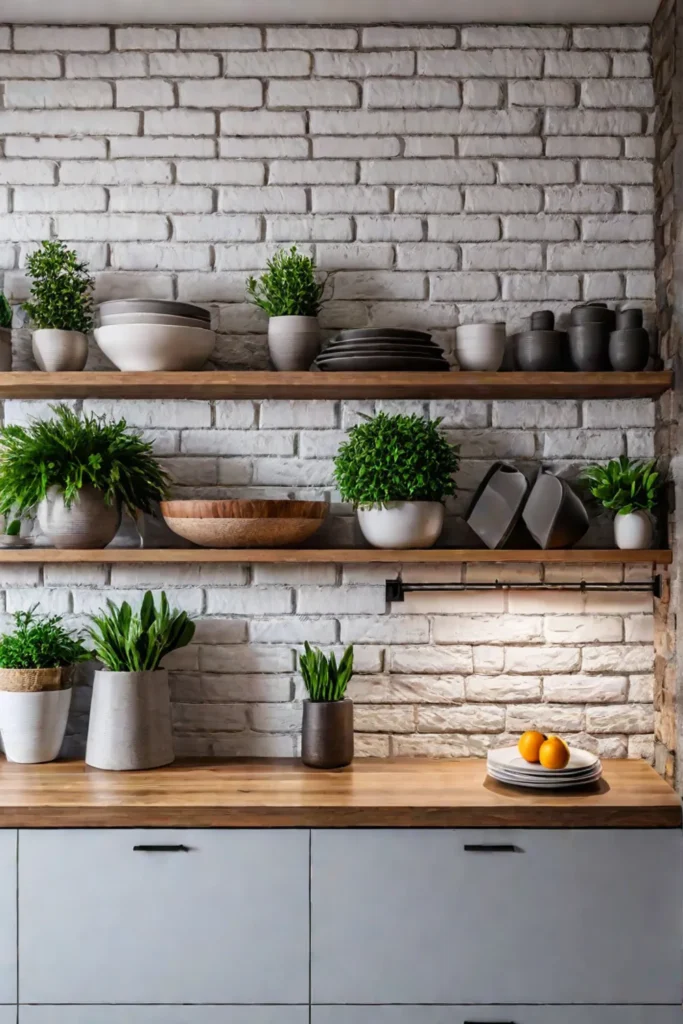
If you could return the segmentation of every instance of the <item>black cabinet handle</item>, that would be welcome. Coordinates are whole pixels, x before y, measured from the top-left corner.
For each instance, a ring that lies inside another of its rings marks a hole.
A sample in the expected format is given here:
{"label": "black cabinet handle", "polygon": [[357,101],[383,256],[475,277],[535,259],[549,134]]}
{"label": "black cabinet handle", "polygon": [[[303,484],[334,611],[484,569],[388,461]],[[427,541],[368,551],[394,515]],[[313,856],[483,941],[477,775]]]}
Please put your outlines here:
{"label": "black cabinet handle", "polygon": [[141,844],[133,847],[133,850],[137,852],[190,852],[190,848],[182,844],[174,845]]}
{"label": "black cabinet handle", "polygon": [[[465,852],[480,853],[510,853],[523,852],[520,848],[512,844],[465,844],[464,847]],[[472,1022],[465,1022],[465,1024],[472,1024]]]}

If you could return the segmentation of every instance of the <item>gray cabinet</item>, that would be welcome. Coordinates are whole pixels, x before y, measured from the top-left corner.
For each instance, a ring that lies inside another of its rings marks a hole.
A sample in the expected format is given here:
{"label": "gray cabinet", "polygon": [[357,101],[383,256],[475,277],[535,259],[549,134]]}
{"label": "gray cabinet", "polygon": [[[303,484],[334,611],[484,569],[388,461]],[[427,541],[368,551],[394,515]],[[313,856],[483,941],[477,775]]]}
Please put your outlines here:
{"label": "gray cabinet", "polygon": [[[21,1006],[19,1010],[19,1024],[308,1024],[308,1006],[120,1006]],[[6,1024],[1,1015],[0,1024]],[[16,1024],[14,1016],[10,1024]],[[661,1024],[655,1020],[652,1024]]]}
{"label": "gray cabinet", "polygon": [[[316,830],[312,836],[312,999],[314,1003],[405,1004],[678,1004],[682,995],[681,951],[683,894],[681,832],[674,830],[521,831],[509,830]],[[596,1010],[590,1024],[602,1024]],[[502,1020],[516,1020],[508,1010]]]}
{"label": "gray cabinet", "polygon": [[[17,891],[17,830],[0,830],[0,1004],[16,1003],[17,994],[17,917],[16,913]],[[3,1006],[0,1010],[0,1024],[6,1024],[4,1014],[9,1012]],[[15,1023],[13,1018],[7,1017],[8,1021]]]}
{"label": "gray cabinet", "polygon": [[[19,995],[21,1003],[156,1004],[307,1003],[309,979],[308,911],[309,893],[309,832],[285,830],[111,830],[22,830],[19,857]],[[139,1016],[141,1024],[164,1022],[164,1018]],[[168,1017],[169,1024],[185,1024],[183,1017]],[[213,1016],[210,1024],[230,1017]],[[119,1022],[121,1015],[101,1019]]]}
{"label": "gray cabinet", "polygon": [[648,1006],[589,1006],[547,1006],[539,1007],[517,1006],[488,1006],[484,1007],[460,1006],[435,1007],[423,1006],[313,1006],[311,1024],[504,1024],[595,1024],[683,1024],[683,1011],[680,1007]]}
{"label": "gray cabinet", "polygon": [[17,1024],[17,1010],[15,1005],[5,1006],[0,1005],[0,1024]]}

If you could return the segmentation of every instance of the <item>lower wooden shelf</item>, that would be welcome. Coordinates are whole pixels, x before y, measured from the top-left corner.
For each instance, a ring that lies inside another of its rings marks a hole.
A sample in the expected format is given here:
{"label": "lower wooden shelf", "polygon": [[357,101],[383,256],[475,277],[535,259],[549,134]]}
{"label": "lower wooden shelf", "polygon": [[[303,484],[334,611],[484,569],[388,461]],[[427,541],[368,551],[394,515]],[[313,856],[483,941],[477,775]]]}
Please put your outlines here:
{"label": "lower wooden shelf", "polygon": [[261,549],[198,549],[112,548],[83,550],[37,547],[21,549],[0,549],[0,563],[24,564],[83,563],[109,564],[124,563],[281,563],[299,564],[420,563],[446,564],[465,563],[487,563],[656,564],[671,564],[673,554],[670,550],[627,550],[613,549],[527,550],[450,549],[403,550],[363,549],[299,549],[283,548]]}

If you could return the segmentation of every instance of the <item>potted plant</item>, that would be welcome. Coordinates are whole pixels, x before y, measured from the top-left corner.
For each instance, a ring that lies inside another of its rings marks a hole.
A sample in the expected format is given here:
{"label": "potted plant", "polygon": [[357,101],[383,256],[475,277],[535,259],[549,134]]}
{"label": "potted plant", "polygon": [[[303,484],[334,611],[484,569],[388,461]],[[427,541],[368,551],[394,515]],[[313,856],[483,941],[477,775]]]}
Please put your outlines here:
{"label": "potted plant", "polygon": [[656,468],[656,460],[647,461],[635,460],[623,456],[609,462],[607,466],[595,465],[585,468],[581,478],[587,485],[590,492],[604,507],[615,512],[614,527],[614,537],[617,548],[646,550],[651,546],[653,537],[652,513],[662,482],[660,474]]}
{"label": "potted plant", "polygon": [[320,350],[320,331],[317,319],[322,303],[323,285],[316,281],[316,265],[314,260],[299,253],[294,245],[289,251],[279,250],[267,263],[267,270],[258,281],[253,277],[248,278],[247,291],[253,302],[269,315],[268,340],[270,355],[275,368],[282,371],[308,370]]}
{"label": "potted plant", "polygon": [[123,505],[135,516],[138,510],[149,513],[153,502],[164,499],[169,479],[153,456],[151,444],[128,428],[125,420],[109,421],[102,417],[78,415],[64,404],[52,406],[55,417],[48,420],[35,420],[27,426],[11,425],[0,428],[0,515],[17,517],[37,510],[38,522],[43,532],[54,546],[60,548],[103,548],[110,542],[118,530]]}
{"label": "potted plant", "polygon": [[61,616],[50,617],[35,615],[35,606],[28,611],[14,613],[15,631],[0,637],[0,730],[8,760],[23,763],[40,763],[53,760],[58,754],[65,733],[72,692],[72,671],[75,664],[87,660],[90,656],[80,640],[63,628]]}
{"label": "potted plant", "polygon": [[351,428],[348,440],[341,445],[335,458],[335,476],[343,500],[352,503],[357,510],[359,525],[366,540],[374,547],[396,549],[431,547],[437,541],[443,526],[444,512],[443,499],[455,493],[454,475],[458,467],[458,447],[450,444],[439,427],[440,419],[431,421],[415,415],[390,415],[380,413]]}
{"label": "potted plant", "polygon": [[30,301],[25,302],[22,307],[28,315],[33,326],[33,353],[39,369],[50,372],[82,371],[87,361],[88,349],[87,335],[93,328],[92,294],[93,280],[88,274],[87,263],[79,260],[76,253],[59,240],[43,241],[39,249],[26,259],[27,272],[32,281]]}
{"label": "potted plant", "polygon": [[302,746],[302,762],[310,767],[330,769],[344,767],[352,762],[354,750],[353,727],[353,702],[346,697],[347,686],[353,674],[353,646],[348,646],[338,665],[334,653],[328,657],[320,650],[313,650],[306,641],[304,653],[300,655],[300,671],[309,697],[303,703]]}
{"label": "potted plant", "polygon": [[11,339],[12,311],[11,307],[5,295],[0,291],[0,371],[5,372],[11,370],[12,344]]}
{"label": "potted plant", "polygon": [[106,668],[95,672],[86,749],[86,763],[94,767],[110,770],[142,770],[169,764],[174,760],[168,673],[160,664],[169,653],[190,644],[196,628],[186,613],[170,608],[165,592],[161,594],[158,608],[150,591],[144,595],[139,613],[134,613],[126,601],[118,609],[111,601],[107,601],[108,611],[91,617],[93,625],[88,631],[94,647],[94,655]]}

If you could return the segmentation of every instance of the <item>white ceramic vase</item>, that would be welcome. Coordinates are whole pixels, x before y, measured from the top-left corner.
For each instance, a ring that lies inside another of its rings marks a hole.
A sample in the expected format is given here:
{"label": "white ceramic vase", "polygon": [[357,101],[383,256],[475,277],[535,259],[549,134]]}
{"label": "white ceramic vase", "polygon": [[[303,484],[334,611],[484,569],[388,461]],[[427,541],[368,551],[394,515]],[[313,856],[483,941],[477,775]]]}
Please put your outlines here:
{"label": "white ceramic vase", "polygon": [[444,518],[444,507],[440,502],[422,501],[389,502],[387,506],[367,509],[357,509],[358,521],[364,537],[373,547],[389,549],[412,549],[429,548],[435,543],[442,531]]}
{"label": "white ceramic vase", "polygon": [[96,671],[94,678],[85,760],[87,764],[100,769],[120,771],[150,769],[171,763],[174,759],[168,674],[166,670],[160,669],[155,671],[131,672]]}
{"label": "white ceramic vase", "polygon": [[617,514],[614,520],[614,532],[615,542],[618,548],[624,550],[645,550],[650,548],[653,540],[653,527],[651,517],[644,511],[638,510],[625,515]]}
{"label": "white ceramic vase", "polygon": [[456,340],[455,353],[460,369],[464,371],[485,371],[494,372],[499,370],[503,362],[506,342],[506,331],[504,323],[481,323],[458,326],[456,330]]}
{"label": "white ceramic vase", "polygon": [[103,548],[111,542],[116,534],[121,520],[121,509],[117,504],[107,505],[104,500],[103,494],[90,485],[86,485],[79,491],[70,508],[65,506],[62,493],[57,487],[51,487],[45,499],[38,504],[37,515],[40,528],[52,545],[57,548],[69,548],[84,549]]}
{"label": "white ceramic vase", "polygon": [[72,688],[34,692],[0,691],[0,732],[8,761],[27,764],[49,762],[58,755],[65,734],[72,693]]}
{"label": "white ceramic vase", "polygon": [[308,370],[319,352],[321,343],[320,328],[316,317],[298,316],[278,316],[270,318],[268,329],[268,342],[271,359],[277,371]]}
{"label": "white ceramic vase", "polygon": [[11,370],[12,354],[12,350],[11,329],[7,328],[0,328],[0,372],[7,372]]}
{"label": "white ceramic vase", "polygon": [[32,343],[33,355],[40,370],[50,372],[82,371],[86,364],[88,353],[88,340],[86,335],[80,332],[55,329],[40,329],[33,332]]}

